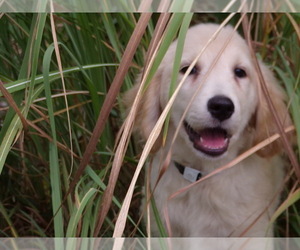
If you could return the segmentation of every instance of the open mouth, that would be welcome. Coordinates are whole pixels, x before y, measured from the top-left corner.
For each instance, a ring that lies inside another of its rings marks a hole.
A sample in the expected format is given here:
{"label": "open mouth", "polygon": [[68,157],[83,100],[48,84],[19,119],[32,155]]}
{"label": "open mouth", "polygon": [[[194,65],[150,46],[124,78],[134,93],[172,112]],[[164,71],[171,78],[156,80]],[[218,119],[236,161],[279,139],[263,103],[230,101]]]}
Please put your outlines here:
{"label": "open mouth", "polygon": [[219,156],[226,152],[229,144],[229,136],[226,130],[223,129],[219,127],[211,128],[206,128],[202,130],[198,131],[195,131],[185,120],[184,125],[185,129],[189,137],[189,138],[193,144],[194,148],[208,155],[213,156]]}

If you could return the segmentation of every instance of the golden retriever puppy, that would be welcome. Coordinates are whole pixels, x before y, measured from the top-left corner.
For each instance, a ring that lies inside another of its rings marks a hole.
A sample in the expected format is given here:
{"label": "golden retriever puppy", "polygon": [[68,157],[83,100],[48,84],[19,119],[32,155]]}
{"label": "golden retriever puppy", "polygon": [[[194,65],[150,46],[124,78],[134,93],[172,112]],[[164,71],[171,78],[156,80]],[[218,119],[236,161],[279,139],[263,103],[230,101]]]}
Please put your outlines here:
{"label": "golden retriever puppy", "polygon": [[[252,147],[278,131],[260,87],[259,77],[255,68],[255,64],[245,40],[230,26],[223,27],[212,40],[211,39],[219,28],[217,24],[198,24],[188,30],[185,41],[178,81],[181,81],[193,61],[197,58],[196,64],[190,71],[176,98],[171,110],[167,137],[163,146],[161,138],[157,140],[151,166],[150,183],[157,208],[170,236],[181,237],[203,237],[272,236],[272,228],[269,221],[279,201],[280,190],[283,184],[284,162],[280,156],[283,147],[278,140],[232,167],[208,178],[200,180],[215,170],[227,164]],[[136,127],[146,141],[169,99],[169,89],[177,43],[175,40],[168,50],[156,74],[143,96],[138,113]],[[279,117],[285,128],[292,123],[284,101],[285,96],[270,71],[263,63],[259,62],[263,77]],[[127,93],[125,99],[130,107],[136,95],[139,85],[139,83]],[[196,181],[200,182],[171,199],[172,194]],[[155,220],[152,215],[151,228],[152,236],[159,236],[158,229],[155,225]],[[170,160],[165,164],[169,152],[171,152]],[[174,136],[177,129],[179,130],[173,143]]]}

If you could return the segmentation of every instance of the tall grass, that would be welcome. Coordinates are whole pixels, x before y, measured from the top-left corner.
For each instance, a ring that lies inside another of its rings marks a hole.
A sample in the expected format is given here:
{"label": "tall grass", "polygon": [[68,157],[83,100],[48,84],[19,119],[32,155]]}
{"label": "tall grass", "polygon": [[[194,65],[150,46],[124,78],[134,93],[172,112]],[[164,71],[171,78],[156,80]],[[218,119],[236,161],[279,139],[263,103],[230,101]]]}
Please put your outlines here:
{"label": "tall grass", "polygon": [[[136,51],[128,51],[128,42],[134,40],[141,14],[123,13],[116,14],[104,13],[98,14],[74,13],[53,15],[53,24],[49,14],[19,14],[4,14],[0,20],[0,80],[4,83],[0,95],[0,182],[1,186],[0,199],[0,236],[46,236],[67,237],[112,236],[115,230],[115,236],[145,236],[146,233],[142,225],[138,224],[143,180],[142,161],[138,165],[140,153],[139,145],[133,141],[127,141],[127,135],[123,133],[125,145],[129,142],[124,159],[122,150],[118,163],[114,160],[117,152],[116,143],[121,137],[117,136],[125,116],[124,108],[121,101],[121,94],[133,85],[146,60],[149,73],[144,85],[149,83],[171,41],[178,35],[183,37],[189,24],[209,21],[221,23],[229,14],[165,14],[164,18],[157,14],[153,14],[150,20],[144,19],[145,30],[139,31],[142,36]],[[255,14],[253,18],[251,30],[258,53],[272,68],[288,93],[290,109],[297,132],[300,128],[299,112],[300,50],[299,14]],[[280,208],[273,218],[277,222],[276,235],[283,236],[298,236],[300,231],[299,208],[299,190],[298,181],[291,166],[287,173],[290,177],[287,183],[286,193]],[[240,18],[239,14],[230,16],[230,23],[236,24]],[[117,83],[121,88],[108,95],[113,83]],[[102,115],[105,109],[110,112],[108,118],[104,119]],[[297,136],[296,156],[298,156],[300,140]],[[191,1],[187,1],[181,8],[190,8]],[[104,126],[102,131],[97,131],[101,122]],[[112,201],[106,212],[103,208]],[[150,150],[144,152],[145,161]],[[123,66],[124,71],[122,77],[120,71]],[[108,104],[107,95],[112,97]],[[104,222],[98,224],[101,216]],[[114,192],[108,194],[108,188]],[[163,25],[167,25],[164,33]],[[112,181],[113,174],[116,182]]]}

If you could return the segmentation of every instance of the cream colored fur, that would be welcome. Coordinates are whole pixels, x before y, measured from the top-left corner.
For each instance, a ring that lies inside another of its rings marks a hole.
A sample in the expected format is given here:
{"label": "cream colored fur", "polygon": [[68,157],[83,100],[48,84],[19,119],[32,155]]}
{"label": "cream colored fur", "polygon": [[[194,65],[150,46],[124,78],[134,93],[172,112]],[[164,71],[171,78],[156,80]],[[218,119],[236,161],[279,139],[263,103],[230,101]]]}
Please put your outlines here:
{"label": "cream colored fur", "polygon": [[[280,155],[282,147],[280,140],[244,160],[232,168],[205,180],[173,199],[169,199],[170,195],[190,184],[182,175],[174,165],[174,161],[201,171],[204,176],[228,163],[257,143],[277,132],[277,128],[260,88],[259,78],[254,66],[249,49],[244,39],[229,26],[223,29],[205,50],[197,62],[198,73],[189,75],[180,91],[172,108],[169,128],[166,143],[162,146],[162,140],[158,139],[156,143],[151,164],[150,182],[157,208],[165,224],[170,226],[168,232],[171,236],[190,237],[194,236],[201,237],[210,236],[214,237],[243,236],[272,236],[272,227],[267,230],[269,226],[269,220],[278,204],[280,191],[283,183],[284,163]],[[208,156],[193,147],[193,143],[189,139],[184,127],[180,122],[185,110],[189,107],[184,119],[198,131],[207,127],[214,127],[218,123],[207,110],[207,103],[209,99],[218,95],[226,96],[231,99],[234,105],[234,112],[231,117],[219,124],[231,135],[230,141],[227,151],[220,156],[214,157]],[[170,82],[177,42],[175,41],[169,49],[155,76],[142,99],[137,118],[137,129],[146,141],[168,100]],[[199,24],[189,29],[186,37],[182,59],[182,67],[190,65],[216,31],[219,26],[214,24]],[[284,95],[270,71],[264,64],[260,62],[260,67],[277,112],[284,126],[291,124],[287,109],[284,103]],[[134,100],[139,84],[127,93],[125,98],[129,106]],[[156,187],[157,181],[168,154],[171,151],[171,158],[166,169]],[[246,71],[247,76],[242,78],[236,77],[233,70],[238,67]],[[159,236],[153,216],[151,215],[152,236]],[[171,144],[175,131],[179,126],[179,132],[173,145]],[[180,72],[178,82],[184,76]]]}

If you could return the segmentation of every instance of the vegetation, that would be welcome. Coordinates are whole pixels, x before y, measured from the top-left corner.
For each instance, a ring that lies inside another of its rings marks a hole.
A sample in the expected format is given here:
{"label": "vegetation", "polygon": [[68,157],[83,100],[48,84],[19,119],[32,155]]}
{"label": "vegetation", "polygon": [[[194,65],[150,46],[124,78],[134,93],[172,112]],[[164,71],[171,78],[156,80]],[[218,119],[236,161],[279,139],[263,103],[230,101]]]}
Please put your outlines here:
{"label": "vegetation", "polygon": [[[139,210],[143,180],[143,170],[139,175],[137,166],[140,156],[139,146],[130,140],[128,147],[116,149],[120,138],[118,134],[125,117],[125,112],[121,100],[121,94],[134,84],[136,76],[142,69],[147,54],[151,58],[152,53],[148,52],[153,38],[159,37],[159,32],[155,32],[155,28],[168,23],[160,48],[155,57],[149,76],[155,72],[169,44],[177,35],[181,27],[200,22],[222,22],[228,19],[231,24],[236,24],[243,15],[215,14],[153,14],[150,19],[150,14],[115,13],[89,14],[85,13],[53,14],[8,14],[1,14],[0,25],[0,182],[0,236],[80,237],[101,236],[111,237],[116,230],[118,235],[131,236],[145,236],[145,231],[139,223]],[[300,39],[300,14],[247,14],[251,23],[249,27],[258,53],[273,69],[288,94],[290,111],[294,119],[296,132],[300,129],[299,101],[300,63]],[[299,197],[299,181],[292,165],[287,170],[286,191],[280,208],[275,216],[277,236],[300,236]],[[126,227],[123,234],[122,224],[116,223],[120,210],[122,216],[126,216]],[[298,135],[294,153],[299,158],[300,137]],[[137,37],[142,36],[140,41],[130,40],[134,31]],[[139,177],[136,183],[129,189],[133,176]],[[130,205],[129,212],[121,208],[122,204]],[[127,190],[132,190],[132,197],[126,196]],[[136,52],[133,45],[138,45]],[[127,131],[125,126],[123,136]]]}

